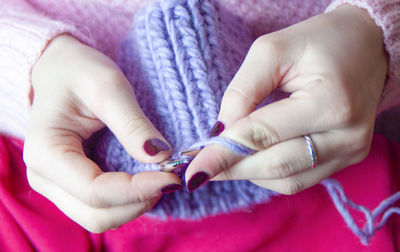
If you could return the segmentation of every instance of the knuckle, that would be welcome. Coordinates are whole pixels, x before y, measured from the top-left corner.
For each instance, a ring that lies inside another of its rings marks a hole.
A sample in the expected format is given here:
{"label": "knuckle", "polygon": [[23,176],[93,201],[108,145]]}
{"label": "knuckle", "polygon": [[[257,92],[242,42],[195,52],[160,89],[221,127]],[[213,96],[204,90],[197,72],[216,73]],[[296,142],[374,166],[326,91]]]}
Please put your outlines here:
{"label": "knuckle", "polygon": [[26,172],[27,180],[29,185],[34,191],[39,192],[39,184],[35,178],[35,175],[31,172],[29,167],[27,167],[27,174]]}
{"label": "knuckle", "polygon": [[30,139],[30,137],[27,137],[24,144],[23,155],[23,159],[26,165],[30,167],[34,167],[38,164],[37,163],[38,156],[35,150],[37,150],[38,149],[33,146],[33,142]]}
{"label": "knuckle", "polygon": [[[138,139],[143,139],[143,141],[153,135],[152,129],[146,117],[136,116],[127,116],[127,119],[122,123],[120,127],[117,135],[121,142],[125,147],[129,154],[133,156],[137,153],[141,152],[143,147],[142,142]],[[132,141],[132,139],[136,139],[136,141]]]}
{"label": "knuckle", "polygon": [[213,155],[215,156],[214,160],[216,165],[214,167],[215,170],[211,172],[213,172],[213,174],[217,174],[221,171],[228,171],[230,166],[230,164],[226,158],[222,155]]}
{"label": "knuckle", "polygon": [[81,221],[78,221],[84,228],[91,232],[96,233],[101,233],[106,231],[113,227],[112,222],[113,222],[109,212],[111,210],[107,209],[98,209],[88,208],[90,209],[86,210],[86,214]]}
{"label": "knuckle", "polygon": [[107,230],[112,227],[107,227],[104,223],[104,221],[100,218],[99,218],[97,214],[92,214],[88,215],[90,216],[87,222],[82,225],[85,229],[93,233],[101,233],[107,231]]}
{"label": "knuckle", "polygon": [[283,184],[281,188],[280,189],[279,193],[287,195],[292,195],[297,193],[303,190],[304,188],[304,186],[296,179],[289,178],[285,178],[283,181]]}
{"label": "knuckle", "polygon": [[91,74],[85,78],[90,78],[90,81],[87,83],[90,83],[95,86],[98,86],[101,90],[102,88],[109,89],[115,87],[119,87],[121,84],[125,82],[125,78],[121,72],[117,69],[111,68],[104,68],[106,69],[101,69],[98,74],[94,75]]}
{"label": "knuckle", "polygon": [[150,131],[148,121],[146,117],[132,114],[128,114],[121,124],[120,129],[121,135],[126,138],[137,136],[141,136],[145,135]]}
{"label": "knuckle", "polygon": [[275,158],[269,161],[269,165],[265,168],[265,171],[267,178],[285,178],[292,174],[293,174],[293,165],[287,160],[280,158],[282,157],[276,156]]}
{"label": "knuckle", "polygon": [[153,208],[154,204],[154,202],[149,200],[144,202],[143,201],[144,205],[142,209],[141,208],[137,215],[138,216],[139,216],[147,212]]}
{"label": "knuckle", "polygon": [[36,155],[34,155],[30,148],[25,145],[23,152],[23,159],[25,164],[30,167],[35,165],[36,160]]}
{"label": "knuckle", "polygon": [[26,166],[32,171],[41,174],[46,172],[44,163],[45,165],[46,161],[50,159],[55,155],[52,155],[53,151],[47,152],[46,153],[47,157],[42,155],[40,151],[38,153],[38,150],[44,150],[44,148],[40,148],[40,146],[29,146],[25,145],[24,147],[23,154],[23,159]]}
{"label": "knuckle", "polygon": [[239,101],[249,103],[253,105],[255,107],[258,105],[254,98],[250,93],[248,88],[244,89],[237,85],[236,83],[241,83],[239,84],[244,85],[247,87],[251,87],[252,85],[251,80],[248,79],[247,76],[242,75],[238,75],[234,77],[239,80],[237,81],[239,82],[234,82],[230,85],[229,85],[225,91],[222,104],[225,108],[229,108],[231,107],[233,102],[237,103]]}
{"label": "knuckle", "polygon": [[249,115],[247,120],[243,121],[250,126],[250,133],[249,131],[250,136],[247,136],[247,139],[249,139],[251,144],[253,148],[260,150],[265,149],[273,144],[280,142],[280,137],[277,131],[270,125],[264,122],[262,122],[258,119],[251,115]]}
{"label": "knuckle", "polygon": [[135,195],[135,197],[133,197],[137,203],[138,202],[147,203],[148,199],[149,201],[149,196],[145,195],[142,190],[136,190],[133,192]]}
{"label": "knuckle", "polygon": [[353,134],[353,137],[351,142],[349,142],[350,148],[351,148],[350,153],[354,158],[355,156],[355,162],[358,162],[363,160],[368,154],[370,149],[372,138],[372,131],[366,127],[360,127],[362,128],[358,128]]}
{"label": "knuckle", "polygon": [[90,192],[88,194],[84,200],[88,207],[95,209],[102,208],[106,206],[104,202],[101,198],[100,195],[96,189],[96,186],[92,186],[92,189],[88,191]]}
{"label": "knuckle", "polygon": [[229,169],[224,169],[226,170],[222,171],[223,172],[219,174],[222,174],[224,179],[227,180],[232,180],[234,177],[231,170]]}
{"label": "knuckle", "polygon": [[271,55],[276,55],[283,51],[285,47],[285,45],[280,37],[280,36],[270,34],[268,35],[264,35],[257,38],[254,42],[251,48],[252,49],[254,53],[259,53]]}

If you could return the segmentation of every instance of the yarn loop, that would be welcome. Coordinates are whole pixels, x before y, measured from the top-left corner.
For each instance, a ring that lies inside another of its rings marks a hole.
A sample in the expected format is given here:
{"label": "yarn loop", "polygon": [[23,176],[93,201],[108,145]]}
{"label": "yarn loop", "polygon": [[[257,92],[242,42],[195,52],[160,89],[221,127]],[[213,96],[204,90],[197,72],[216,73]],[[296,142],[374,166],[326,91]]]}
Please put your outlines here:
{"label": "yarn loop", "polygon": [[[158,3],[152,3],[135,16],[134,27],[122,44],[118,63],[135,90],[137,99],[142,109],[153,124],[166,138],[174,150],[173,156],[178,156],[178,150],[214,144],[224,146],[240,156],[252,155],[255,151],[228,139],[220,137],[208,139],[208,131],[217,119],[219,104],[227,84],[237,71],[252,42],[252,36],[241,20],[221,9],[211,1],[193,0],[165,0]],[[211,215],[229,212],[267,201],[278,193],[256,186],[247,180],[210,182],[191,193],[184,189],[163,196],[153,209],[146,214],[151,216],[165,218],[199,219]],[[400,208],[391,206],[400,199],[400,191],[384,201],[372,211],[351,201],[345,194],[338,182],[331,178],[320,182],[327,190],[335,206],[353,233],[359,237],[364,244],[368,243],[376,231],[382,228],[392,214],[400,214]],[[134,159],[127,153],[114,135],[108,130],[104,130],[92,138],[96,140],[96,147],[92,149],[88,148],[86,153],[105,171],[122,171],[134,174],[145,171],[159,171],[157,164],[145,164]],[[362,212],[366,220],[365,227],[359,228],[350,213],[349,208]],[[179,176],[184,177],[184,170],[177,170]]]}

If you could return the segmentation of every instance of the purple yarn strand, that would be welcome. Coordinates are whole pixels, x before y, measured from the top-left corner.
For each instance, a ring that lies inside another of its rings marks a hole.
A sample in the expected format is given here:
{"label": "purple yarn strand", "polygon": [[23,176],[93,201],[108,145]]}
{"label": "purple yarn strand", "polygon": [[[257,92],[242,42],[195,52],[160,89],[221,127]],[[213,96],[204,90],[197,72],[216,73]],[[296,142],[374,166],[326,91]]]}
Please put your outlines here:
{"label": "purple yarn strand", "polygon": [[[252,36],[243,21],[224,11],[213,1],[191,0],[163,0],[151,4],[144,10],[135,15],[134,27],[122,45],[119,64],[135,90],[137,99],[145,114],[166,138],[174,149],[173,157],[179,157],[176,151],[188,148],[217,144],[226,148],[243,157],[254,154],[254,150],[229,139],[218,137],[207,139],[208,131],[217,118],[219,102],[227,85],[241,64],[252,41]],[[185,189],[163,196],[157,204],[147,215],[165,218],[197,219],[246,207],[250,205],[268,201],[276,193],[257,186],[246,180],[211,182],[190,193]],[[325,187],[338,211],[351,231],[361,239],[362,243],[367,244],[375,232],[384,226],[392,214],[400,214],[400,208],[391,206],[400,199],[400,191],[382,202],[372,213],[368,208],[355,203],[347,197],[339,183],[332,179],[326,179],[320,183]],[[134,174],[144,171],[159,170],[157,164],[146,164],[133,159],[110,131],[104,130],[92,155],[93,160],[101,166],[104,171],[122,171]],[[350,212],[350,208],[361,212],[365,217],[366,222],[363,228],[359,227]],[[184,177],[185,170],[180,170],[180,176]]]}
{"label": "purple yarn strand", "polygon": [[206,146],[212,144],[218,144],[225,147],[229,149],[233,152],[241,156],[247,156],[252,154],[256,152],[256,150],[250,148],[240,144],[232,140],[225,138],[217,136],[203,141],[201,141],[191,146],[191,148],[201,147]]}
{"label": "purple yarn strand", "polygon": [[[342,188],[338,184],[335,180],[331,179],[326,179],[320,183],[325,186],[335,206],[347,225],[352,231],[356,235],[360,238],[363,244],[368,243],[369,239],[363,230],[358,227],[348,209],[345,205],[349,203],[349,199],[345,195]],[[365,215],[368,215],[368,210],[361,206],[357,207],[355,204],[351,207],[357,210],[361,210]]]}
{"label": "purple yarn strand", "polygon": [[[328,178],[320,182],[327,190],[335,206],[347,225],[352,231],[356,235],[358,236],[364,245],[368,244],[375,232],[384,226],[388,219],[393,214],[400,214],[400,208],[394,207],[387,209],[388,207],[392,205],[400,199],[400,191],[390,197],[382,201],[378,207],[373,212],[364,206],[355,203],[347,197],[339,183],[335,179]],[[247,156],[252,154],[256,151],[229,139],[221,137],[215,137],[207,140],[196,143],[191,147],[196,147],[205,146],[213,144],[217,144],[222,146],[241,156]],[[347,206],[364,214],[366,222],[363,229],[358,226],[348,208]],[[381,220],[376,226],[374,224],[378,216],[383,215]]]}
{"label": "purple yarn strand", "polygon": [[392,214],[396,214],[400,215],[400,208],[398,207],[392,207],[388,209],[387,209],[384,213],[382,218],[378,225],[376,225],[375,230],[381,229],[386,223],[389,218]]}
{"label": "purple yarn strand", "polygon": [[[359,237],[361,241],[364,245],[368,244],[371,238],[377,230],[381,229],[385,224],[390,216],[393,214],[400,214],[400,208],[394,207],[390,208],[386,210],[385,209],[396,202],[400,199],[400,192],[398,192],[386,199],[382,201],[378,207],[372,212],[367,208],[363,206],[357,204],[350,200],[345,194],[342,188],[336,180],[332,179],[326,179],[321,182],[327,190],[334,204],[338,211],[342,216],[345,222],[350,229]],[[366,222],[362,230],[355,222],[346,205],[349,205],[350,207],[363,213],[365,217]],[[383,215],[380,222],[375,225],[375,221],[383,212]]]}
{"label": "purple yarn strand", "polygon": [[396,202],[400,200],[400,192],[397,192],[385,200],[381,202],[377,208],[375,208],[372,215],[373,215],[374,220],[385,211],[385,209],[392,205]]}

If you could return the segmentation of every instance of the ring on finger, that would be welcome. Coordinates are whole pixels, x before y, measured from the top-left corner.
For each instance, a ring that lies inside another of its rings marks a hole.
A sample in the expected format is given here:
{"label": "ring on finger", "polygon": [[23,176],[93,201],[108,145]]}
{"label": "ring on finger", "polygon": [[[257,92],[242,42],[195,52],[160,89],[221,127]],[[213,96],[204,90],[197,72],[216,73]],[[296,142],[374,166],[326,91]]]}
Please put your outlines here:
{"label": "ring on finger", "polygon": [[311,168],[315,168],[317,165],[317,157],[313,142],[312,143],[311,136],[308,134],[303,136],[306,142],[308,151],[310,156],[311,164]]}

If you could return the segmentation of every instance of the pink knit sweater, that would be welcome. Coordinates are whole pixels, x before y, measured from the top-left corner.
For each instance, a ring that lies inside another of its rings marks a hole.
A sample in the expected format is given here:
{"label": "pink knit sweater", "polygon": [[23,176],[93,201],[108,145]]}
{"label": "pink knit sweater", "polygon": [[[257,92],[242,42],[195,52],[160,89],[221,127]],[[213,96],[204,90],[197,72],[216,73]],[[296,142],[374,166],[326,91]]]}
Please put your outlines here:
{"label": "pink knit sweater", "polygon": [[[0,0],[0,133],[13,135],[23,139],[30,106],[30,74],[33,66],[51,39],[60,34],[69,33],[91,46],[96,48],[115,60],[117,56],[120,43],[132,24],[133,16],[137,10],[152,0],[99,0],[95,1],[63,0]],[[349,3],[368,10],[369,14],[374,18],[376,23],[383,30],[385,46],[390,58],[388,78],[380,108],[382,110],[400,103],[400,0],[394,0],[318,0],[303,1],[299,0],[285,1],[261,0],[216,0],[224,7],[242,18],[253,31],[254,37],[284,28],[314,15],[331,10],[345,3]]]}

